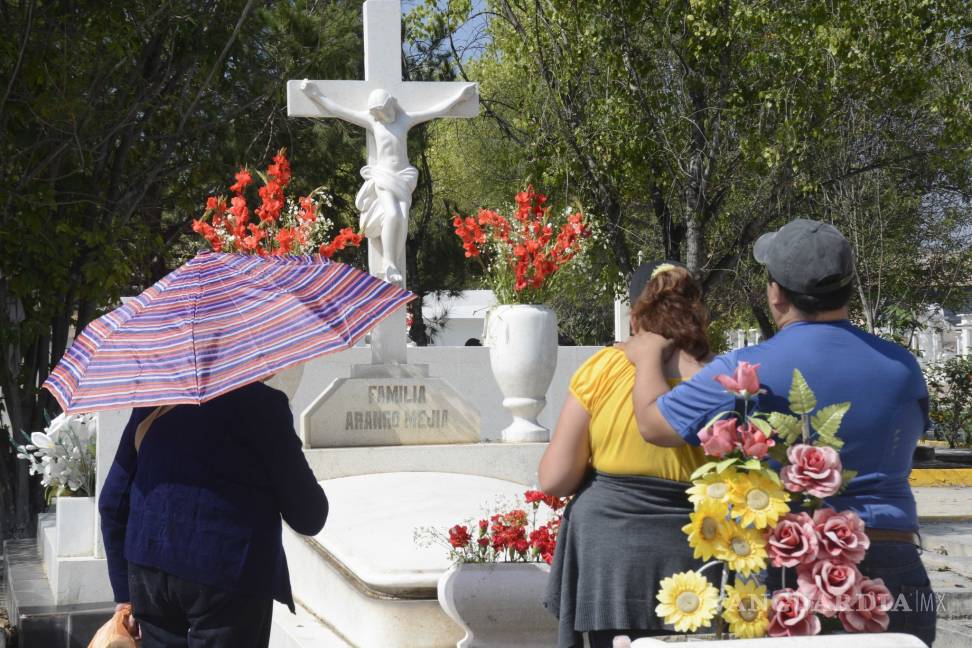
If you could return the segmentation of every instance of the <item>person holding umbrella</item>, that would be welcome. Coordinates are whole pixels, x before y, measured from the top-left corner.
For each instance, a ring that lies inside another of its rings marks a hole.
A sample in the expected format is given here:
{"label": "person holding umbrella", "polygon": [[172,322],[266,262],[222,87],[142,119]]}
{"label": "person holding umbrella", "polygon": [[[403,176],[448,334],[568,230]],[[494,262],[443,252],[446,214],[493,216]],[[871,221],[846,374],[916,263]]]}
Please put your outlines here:
{"label": "person holding umbrella", "polygon": [[312,536],[322,530],[328,514],[328,500],[304,458],[286,395],[260,382],[276,372],[323,354],[351,347],[379,321],[411,299],[412,294],[352,268],[317,257],[261,257],[206,252],[192,260],[125,305],[93,322],[77,339],[45,384],[67,413],[134,407],[100,496],[99,507],[111,585],[119,607],[130,603],[145,648],[221,646],[264,648],[268,645],[273,599],[295,608],[281,539],[281,519],[299,533]]}

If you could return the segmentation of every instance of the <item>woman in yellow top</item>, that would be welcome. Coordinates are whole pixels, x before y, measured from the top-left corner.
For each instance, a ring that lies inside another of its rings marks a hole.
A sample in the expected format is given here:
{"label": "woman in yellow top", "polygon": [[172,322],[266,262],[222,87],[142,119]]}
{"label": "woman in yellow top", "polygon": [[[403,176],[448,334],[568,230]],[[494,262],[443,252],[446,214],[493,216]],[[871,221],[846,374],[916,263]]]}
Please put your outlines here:
{"label": "woman in yellow top", "polygon": [[[593,355],[574,375],[553,438],[539,464],[540,487],[547,493],[559,496],[576,495],[564,514],[544,605],[560,619],[559,648],[582,648],[582,633],[588,633],[591,648],[610,647],[614,636],[622,634],[634,638],[668,633],[654,612],[659,581],[673,572],[699,568],[681,530],[692,509],[685,492],[690,474],[705,461],[702,451],[693,445],[668,448],[647,444],[639,434],[632,403],[635,369],[620,349],[607,348]],[[706,336],[707,319],[699,285],[684,266],[669,261],[642,265],[631,278],[632,329],[651,331],[675,341],[675,350],[663,369],[673,385],[694,375],[711,356]]]}

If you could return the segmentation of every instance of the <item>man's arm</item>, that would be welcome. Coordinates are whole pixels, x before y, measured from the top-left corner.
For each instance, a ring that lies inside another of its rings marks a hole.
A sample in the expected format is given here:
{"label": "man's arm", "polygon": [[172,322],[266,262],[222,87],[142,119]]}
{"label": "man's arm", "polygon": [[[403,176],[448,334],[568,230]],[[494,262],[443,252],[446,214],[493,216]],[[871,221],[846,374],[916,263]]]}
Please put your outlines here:
{"label": "man's arm", "polygon": [[367,113],[363,111],[356,111],[348,109],[333,101],[321,93],[319,88],[306,79],[302,81],[300,88],[304,94],[325,111],[329,114],[367,129],[372,126]]}
{"label": "man's arm", "polygon": [[439,117],[460,103],[477,96],[477,89],[475,84],[464,87],[455,97],[446,100],[428,109],[408,114],[409,124],[414,125]]}
{"label": "man's arm", "polygon": [[624,351],[629,360],[635,365],[635,379],[632,396],[635,416],[640,434],[647,442],[663,447],[676,447],[687,444],[660,412],[656,400],[670,390],[663,371],[666,358],[674,349],[672,341],[654,333],[639,332],[622,345]]}

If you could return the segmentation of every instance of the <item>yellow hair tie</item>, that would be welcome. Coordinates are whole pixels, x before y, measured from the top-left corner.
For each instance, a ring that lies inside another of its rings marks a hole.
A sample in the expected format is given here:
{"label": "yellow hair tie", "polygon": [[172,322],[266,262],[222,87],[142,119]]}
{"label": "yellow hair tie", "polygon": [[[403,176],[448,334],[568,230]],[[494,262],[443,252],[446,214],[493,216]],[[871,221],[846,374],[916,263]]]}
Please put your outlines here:
{"label": "yellow hair tie", "polygon": [[677,266],[667,263],[663,263],[656,267],[652,272],[650,276],[650,280],[663,273],[668,271],[675,270]]}

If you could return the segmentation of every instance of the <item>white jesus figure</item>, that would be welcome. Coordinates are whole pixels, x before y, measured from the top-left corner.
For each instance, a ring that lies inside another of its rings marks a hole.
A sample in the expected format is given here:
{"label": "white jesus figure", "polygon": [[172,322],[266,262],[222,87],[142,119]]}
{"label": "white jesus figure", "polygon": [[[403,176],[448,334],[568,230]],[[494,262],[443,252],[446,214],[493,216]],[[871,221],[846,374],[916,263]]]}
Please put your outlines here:
{"label": "white jesus figure", "polygon": [[362,127],[371,133],[374,139],[375,151],[368,164],[360,170],[365,181],[356,197],[355,204],[360,213],[360,227],[369,241],[371,272],[380,269],[386,281],[404,287],[405,247],[412,194],[417,184],[418,170],[409,163],[407,152],[407,133],[411,127],[444,115],[457,104],[476,96],[476,86],[470,85],[463,88],[456,96],[428,109],[412,113],[405,112],[390,93],[383,89],[374,89],[369,96],[366,111],[348,109],[324,96],[316,86],[305,79],[301,84],[301,90],[313,101],[330,114]]}

